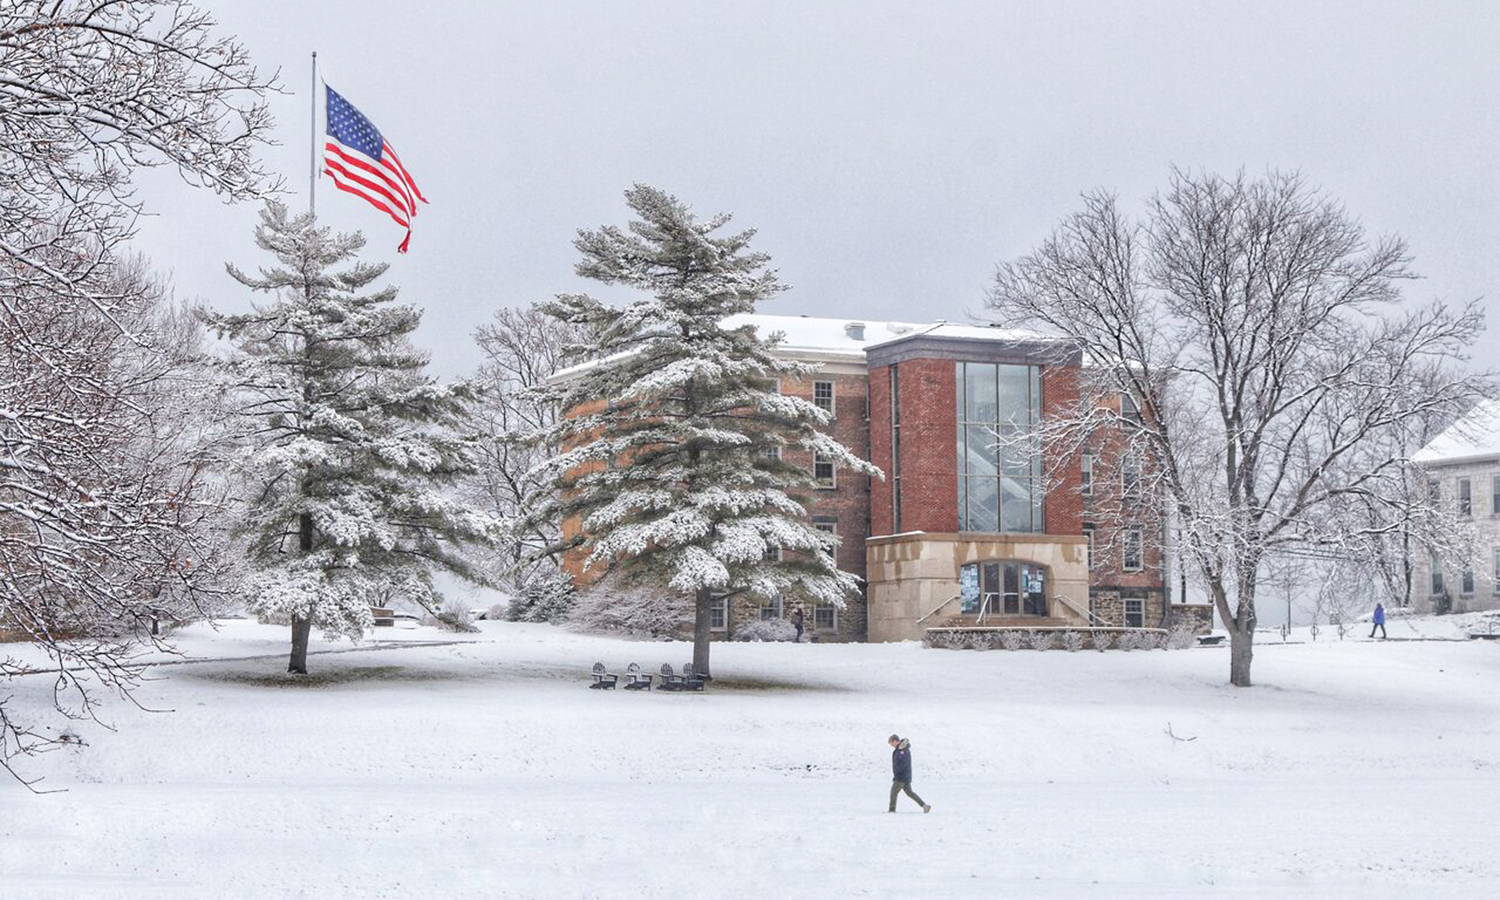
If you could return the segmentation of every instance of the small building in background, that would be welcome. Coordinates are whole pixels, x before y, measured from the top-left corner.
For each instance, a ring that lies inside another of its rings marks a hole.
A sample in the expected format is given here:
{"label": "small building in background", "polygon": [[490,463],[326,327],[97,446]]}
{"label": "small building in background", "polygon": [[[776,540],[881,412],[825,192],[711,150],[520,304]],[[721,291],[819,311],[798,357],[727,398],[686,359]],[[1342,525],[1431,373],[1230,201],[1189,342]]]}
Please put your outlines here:
{"label": "small building in background", "polygon": [[1484,401],[1411,456],[1419,490],[1424,490],[1430,502],[1444,506],[1461,518],[1472,522],[1478,541],[1477,559],[1464,566],[1421,548],[1413,548],[1411,558],[1413,608],[1426,612],[1466,612],[1500,608],[1500,401]]}

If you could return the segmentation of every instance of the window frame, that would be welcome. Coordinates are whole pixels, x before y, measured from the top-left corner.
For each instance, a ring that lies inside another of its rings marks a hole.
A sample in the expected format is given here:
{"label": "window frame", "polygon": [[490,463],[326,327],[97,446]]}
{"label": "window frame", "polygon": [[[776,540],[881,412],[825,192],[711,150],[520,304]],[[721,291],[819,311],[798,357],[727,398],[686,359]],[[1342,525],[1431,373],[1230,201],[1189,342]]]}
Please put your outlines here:
{"label": "window frame", "polygon": [[761,598],[758,610],[758,621],[772,621],[784,618],[784,600],[779,594],[771,598]]}
{"label": "window frame", "polygon": [[1443,594],[1445,587],[1444,573],[1441,558],[1434,554],[1429,559],[1429,580],[1430,596],[1437,597]]}
{"label": "window frame", "polygon": [[[836,418],[836,382],[828,379],[815,379],[813,383],[813,389],[812,396],[814,404],[828,413],[831,420]],[[823,405],[819,398],[819,388],[827,386],[827,406]]]}
{"label": "window frame", "polygon": [[[812,473],[816,489],[821,490],[836,490],[838,485],[837,470],[836,462],[831,458],[815,452],[812,457]],[[827,466],[829,474],[826,479],[819,475],[819,466]]]}
{"label": "window frame", "polygon": [[1472,517],[1472,480],[1468,477],[1458,478],[1458,507],[1460,516]]}
{"label": "window frame", "polygon": [[1092,453],[1085,453],[1081,455],[1080,470],[1080,493],[1084,496],[1093,496],[1093,471],[1096,460],[1096,455]]}
{"label": "window frame", "polygon": [[[727,632],[729,617],[729,598],[725,596],[719,596],[709,606],[710,632]],[[715,619],[719,619],[719,624],[715,625]]]}
{"label": "window frame", "polygon": [[[1129,597],[1121,596],[1122,620],[1125,628],[1145,628],[1145,597]],[[1132,614],[1131,609],[1133,603],[1137,607],[1134,614],[1138,619],[1138,624],[1131,625]]]}
{"label": "window frame", "polygon": [[[1122,540],[1121,555],[1121,571],[1126,572],[1139,572],[1144,571],[1144,536],[1142,526],[1130,526],[1125,529],[1125,533]],[[1130,559],[1132,548],[1135,552],[1135,565],[1131,565]]]}
{"label": "window frame", "polygon": [[[813,631],[838,631],[838,608],[832,604],[818,603],[813,606]],[[830,620],[828,625],[821,624],[820,617],[827,611]]]}

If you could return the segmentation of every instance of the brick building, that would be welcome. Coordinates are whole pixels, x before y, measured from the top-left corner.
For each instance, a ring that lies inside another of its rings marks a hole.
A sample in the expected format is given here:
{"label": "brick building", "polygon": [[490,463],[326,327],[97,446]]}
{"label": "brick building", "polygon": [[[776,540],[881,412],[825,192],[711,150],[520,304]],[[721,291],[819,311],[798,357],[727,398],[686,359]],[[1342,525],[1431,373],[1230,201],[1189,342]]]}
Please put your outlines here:
{"label": "brick building", "polygon": [[[1119,460],[1107,447],[1055,465],[1021,437],[997,441],[996,435],[1025,435],[1026,428],[1077,397],[1081,361],[1077,351],[1041,335],[990,327],[755,315],[734,318],[729,324],[753,323],[761,334],[782,333],[781,354],[819,367],[807,380],[782,382],[781,391],[810,399],[832,412],[832,435],[887,474],[884,480],[844,473],[822,460],[785,458],[811,467],[820,483],[810,510],[814,523],[838,535],[837,565],[865,580],[866,590],[840,609],[803,607],[807,627],[815,639],[888,641],[921,638],[926,627],[982,624],[1000,626],[1161,626],[1172,611],[1160,531],[1160,508],[1128,492],[1141,481],[1136,462]],[[726,637],[747,620],[792,615],[794,600],[768,603],[741,597],[715,611],[714,630]],[[1096,527],[1091,518],[1107,495],[1114,504],[1122,493],[1142,514],[1114,528]]]}

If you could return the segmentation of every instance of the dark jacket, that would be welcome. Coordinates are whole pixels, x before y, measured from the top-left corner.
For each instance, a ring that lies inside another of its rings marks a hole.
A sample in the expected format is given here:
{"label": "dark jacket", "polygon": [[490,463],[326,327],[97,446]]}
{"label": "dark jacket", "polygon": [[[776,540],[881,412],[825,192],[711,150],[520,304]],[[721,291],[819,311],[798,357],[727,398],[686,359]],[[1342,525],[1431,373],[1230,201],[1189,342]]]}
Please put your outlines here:
{"label": "dark jacket", "polygon": [[1374,611],[1373,622],[1377,625],[1383,625],[1385,622],[1385,613],[1383,605],[1377,605]]}
{"label": "dark jacket", "polygon": [[912,781],[912,772],[910,748],[910,742],[906,739],[901,739],[892,754],[893,777],[895,781],[908,783]]}

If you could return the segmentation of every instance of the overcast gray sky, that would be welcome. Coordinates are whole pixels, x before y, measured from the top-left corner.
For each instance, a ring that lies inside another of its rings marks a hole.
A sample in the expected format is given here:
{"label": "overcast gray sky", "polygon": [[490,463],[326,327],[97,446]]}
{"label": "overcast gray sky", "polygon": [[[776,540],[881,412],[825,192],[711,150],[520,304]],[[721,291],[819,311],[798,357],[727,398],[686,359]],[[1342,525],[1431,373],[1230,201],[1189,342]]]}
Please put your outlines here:
{"label": "overcast gray sky", "polygon": [[[294,207],[306,204],[309,53],[316,48],[325,79],[372,119],[398,151],[427,197],[407,257],[396,256],[401,230],[360,201],[319,185],[319,211],[338,228],[366,230],[371,258],[393,261],[390,279],[428,312],[419,336],[442,376],[465,374],[478,360],[469,334],[495,310],[583,286],[572,273],[574,230],[626,219],[621,191],[636,180],[667,188],[705,214],[723,210],[760,231],[758,240],[793,288],[764,311],[878,318],[961,320],[978,310],[994,263],[1026,252],[1093,187],[1108,186],[1133,206],[1164,182],[1171,164],[1215,170],[1295,168],[1340,199],[1374,231],[1404,234],[1425,277],[1410,293],[1458,300],[1499,295],[1500,3],[1141,3],[609,2],[395,2],[391,0],[202,0],[266,69],[281,68],[287,94],[274,102],[282,144],[266,156],[287,177]],[[157,173],[142,183],[154,217],[142,224],[137,246],[174,275],[180,293],[234,309],[247,297],[222,271],[225,259],[254,266],[253,206],[226,207]],[[1482,341],[1485,365],[1500,346],[1499,322]]]}

